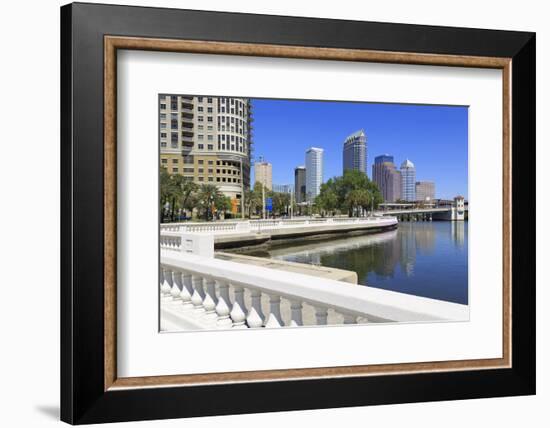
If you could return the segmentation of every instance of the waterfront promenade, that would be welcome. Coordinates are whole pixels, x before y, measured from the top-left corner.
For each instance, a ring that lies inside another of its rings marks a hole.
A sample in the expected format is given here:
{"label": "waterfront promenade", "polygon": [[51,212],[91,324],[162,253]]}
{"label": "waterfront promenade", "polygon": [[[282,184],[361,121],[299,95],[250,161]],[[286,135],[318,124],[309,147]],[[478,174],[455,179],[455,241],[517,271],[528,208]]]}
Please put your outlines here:
{"label": "waterfront promenade", "polygon": [[398,222],[396,217],[388,217],[366,217],[352,218],[346,217],[314,218],[277,219],[238,221],[224,221],[201,223],[196,222],[180,223],[171,223],[161,224],[161,245],[177,245],[178,240],[181,233],[204,233],[213,235],[216,249],[257,245],[273,240],[281,240],[322,235],[339,234],[354,232],[374,233],[395,228]]}
{"label": "waterfront promenade", "polygon": [[395,228],[398,221],[388,217],[359,218],[301,219],[298,224],[288,220],[271,220],[201,223],[190,223],[161,225],[161,252],[160,286],[161,298],[161,331],[182,331],[206,329],[247,328],[271,328],[344,324],[443,321],[463,321],[469,318],[468,306],[444,301],[358,285],[346,278],[349,273],[340,270],[292,263],[288,264],[266,260],[238,260],[237,256],[215,254],[214,243],[221,237],[245,242],[247,236],[265,235],[275,241],[281,237],[323,236],[350,232],[369,233]]}

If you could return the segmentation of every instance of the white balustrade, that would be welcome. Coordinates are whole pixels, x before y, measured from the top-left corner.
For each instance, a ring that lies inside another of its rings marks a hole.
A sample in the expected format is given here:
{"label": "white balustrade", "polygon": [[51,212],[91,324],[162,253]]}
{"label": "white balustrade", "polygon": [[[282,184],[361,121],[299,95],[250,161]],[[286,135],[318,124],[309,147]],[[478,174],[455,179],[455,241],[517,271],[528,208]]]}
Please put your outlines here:
{"label": "white balustrade", "polygon": [[203,300],[205,296],[203,286],[203,277],[197,274],[193,274],[192,279],[193,293],[191,297],[191,301],[194,307],[194,315],[199,316],[203,315],[206,311],[203,305]]}
{"label": "white balustrade", "polygon": [[224,221],[219,221],[206,223],[193,223],[161,224],[161,248],[165,249],[182,250],[182,241],[178,238],[181,234],[198,233],[204,233],[216,235],[252,233],[267,233],[296,228],[321,228],[325,227],[329,228],[340,227],[345,228],[346,225],[362,224],[368,227],[373,227],[377,225],[385,226],[396,224],[397,220],[393,217],[347,217],[280,219],[248,220],[228,222]]}
{"label": "white balustrade", "polygon": [[247,323],[250,328],[257,328],[262,327],[265,317],[262,311],[261,306],[261,290],[257,289],[250,289],[251,299],[251,305],[246,318]]}
{"label": "white balustrade", "polygon": [[[304,305],[314,309],[314,325],[327,325],[329,308],[342,317],[344,325],[368,322],[384,322],[452,320],[468,320],[468,306],[410,295],[291,272],[277,271],[261,266],[244,265],[230,261],[204,257],[193,254],[177,253],[167,250],[161,250],[161,271],[159,279],[162,297],[161,310],[174,310],[175,316],[188,321],[198,329],[231,328],[273,328],[304,325]],[[286,323],[281,314],[281,300],[290,304],[290,313]],[[262,310],[262,296],[269,297],[269,312],[265,314]],[[245,304],[245,289],[248,297]],[[169,303],[175,297],[177,301]]]}
{"label": "white balustrade", "polygon": [[233,328],[245,328],[247,327],[245,323],[246,317],[245,310],[246,310],[244,302],[244,287],[237,285],[233,285],[234,296],[234,300],[232,309],[230,313],[231,318],[233,321]]}
{"label": "white balustrade", "polygon": [[229,289],[229,285],[227,281],[221,280],[217,281],[219,291],[218,302],[216,306],[216,312],[218,316],[216,324],[218,328],[230,328],[233,326],[233,322],[230,316],[230,306]]}
{"label": "white balustrade", "polygon": [[276,294],[270,294],[270,312],[265,326],[268,328],[275,328],[284,326],[284,323],[282,319],[280,309],[281,299],[280,295]]}

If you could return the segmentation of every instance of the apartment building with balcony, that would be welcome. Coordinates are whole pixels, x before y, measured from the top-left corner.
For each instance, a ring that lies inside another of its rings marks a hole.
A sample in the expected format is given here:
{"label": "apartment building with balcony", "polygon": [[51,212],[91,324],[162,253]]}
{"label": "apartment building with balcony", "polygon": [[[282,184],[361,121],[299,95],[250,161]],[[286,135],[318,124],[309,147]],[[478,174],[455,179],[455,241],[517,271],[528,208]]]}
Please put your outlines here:
{"label": "apartment building with balcony", "polygon": [[250,159],[252,148],[252,110],[250,100],[246,98],[216,97],[168,94],[160,94],[159,99],[159,122],[160,166],[165,168],[171,174],[180,174],[198,184],[214,184],[226,195],[232,198],[240,198],[244,189],[250,188]]}

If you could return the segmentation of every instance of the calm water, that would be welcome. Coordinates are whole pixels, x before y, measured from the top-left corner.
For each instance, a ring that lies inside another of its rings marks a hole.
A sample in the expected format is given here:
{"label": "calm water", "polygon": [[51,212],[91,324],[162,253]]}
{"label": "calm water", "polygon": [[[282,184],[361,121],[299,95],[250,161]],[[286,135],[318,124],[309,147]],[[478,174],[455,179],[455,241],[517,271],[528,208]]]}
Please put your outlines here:
{"label": "calm water", "polygon": [[303,241],[299,244],[277,247],[264,251],[251,252],[247,254],[289,261],[318,265],[349,270],[357,272],[359,284],[390,290],[464,304],[468,304],[468,222],[404,222],[395,230],[378,234],[313,242]]}

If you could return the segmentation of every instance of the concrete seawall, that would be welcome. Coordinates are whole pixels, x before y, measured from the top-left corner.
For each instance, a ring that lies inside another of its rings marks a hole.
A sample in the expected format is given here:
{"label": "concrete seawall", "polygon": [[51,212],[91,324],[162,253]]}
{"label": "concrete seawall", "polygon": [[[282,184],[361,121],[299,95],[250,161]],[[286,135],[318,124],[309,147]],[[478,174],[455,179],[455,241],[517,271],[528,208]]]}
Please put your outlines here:
{"label": "concrete seawall", "polygon": [[297,226],[285,228],[261,229],[257,232],[234,233],[216,234],[214,237],[215,249],[228,249],[266,245],[272,243],[282,244],[297,239],[322,239],[328,236],[334,237],[355,236],[359,234],[365,234],[378,233],[394,229],[398,226],[397,220],[387,218],[379,221],[375,220],[371,222],[344,224],[335,223],[303,226]]}

